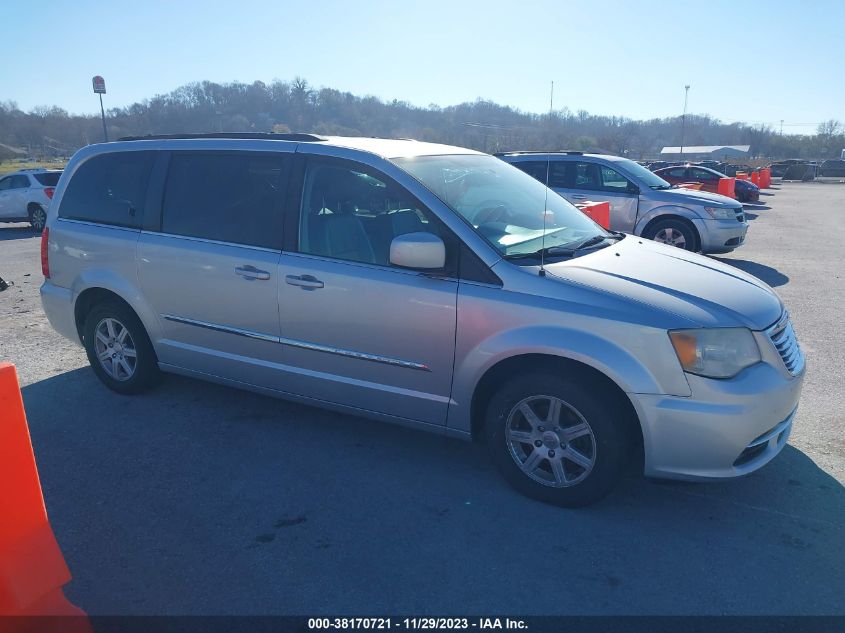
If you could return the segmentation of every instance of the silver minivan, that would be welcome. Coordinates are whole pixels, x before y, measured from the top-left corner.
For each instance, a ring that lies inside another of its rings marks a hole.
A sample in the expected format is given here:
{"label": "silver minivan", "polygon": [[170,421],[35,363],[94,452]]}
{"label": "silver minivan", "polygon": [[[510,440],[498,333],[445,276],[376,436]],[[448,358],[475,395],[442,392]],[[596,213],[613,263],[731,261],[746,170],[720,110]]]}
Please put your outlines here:
{"label": "silver minivan", "polygon": [[93,370],[106,386],[121,393],[138,393],[154,385],[164,371],[486,443],[494,461],[511,485],[534,498],[565,506],[585,505],[607,494],[630,459],[648,476],[693,479],[721,479],[750,473],[776,457],[789,437],[804,377],[804,360],[787,312],[771,288],[739,270],[701,256],[630,235],[605,230],[529,175],[494,157],[461,148],[412,141],[289,135],[221,135],[154,137],[88,146],[75,154],[59,182],[42,239],[43,307],[54,329],[85,347]]}
{"label": "silver minivan", "polygon": [[744,243],[748,227],[742,204],[736,200],[717,194],[674,186],[636,162],[617,156],[576,152],[516,152],[499,155],[501,159],[514,165],[544,183],[548,182],[551,188],[573,204],[586,201],[606,201],[610,203],[610,229],[633,234],[688,250],[714,254],[730,252]]}

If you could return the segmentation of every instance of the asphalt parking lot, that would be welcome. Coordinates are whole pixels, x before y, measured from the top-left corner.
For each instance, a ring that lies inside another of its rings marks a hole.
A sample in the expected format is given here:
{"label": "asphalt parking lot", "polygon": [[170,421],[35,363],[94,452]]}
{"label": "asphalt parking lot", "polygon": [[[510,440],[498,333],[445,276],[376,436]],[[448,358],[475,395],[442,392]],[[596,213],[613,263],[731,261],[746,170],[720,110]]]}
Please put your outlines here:
{"label": "asphalt parking lot", "polygon": [[751,225],[747,243],[735,253],[718,257],[772,284],[790,309],[808,361],[808,374],[794,432],[785,451],[767,467],[744,479],[715,484],[658,483],[633,476],[601,504],[576,512],[543,505],[514,493],[494,471],[481,447],[172,376],[154,392],[140,397],[124,397],[104,389],[88,367],[83,351],[51,330],[39,305],[39,237],[22,225],[0,225],[0,276],[15,285],[0,294],[0,358],[17,364],[49,516],[74,578],[66,591],[71,600],[91,614],[845,614],[845,357],[841,325],[845,293],[845,249],[841,246],[845,185],[784,182],[765,192],[760,204],[746,206]]}

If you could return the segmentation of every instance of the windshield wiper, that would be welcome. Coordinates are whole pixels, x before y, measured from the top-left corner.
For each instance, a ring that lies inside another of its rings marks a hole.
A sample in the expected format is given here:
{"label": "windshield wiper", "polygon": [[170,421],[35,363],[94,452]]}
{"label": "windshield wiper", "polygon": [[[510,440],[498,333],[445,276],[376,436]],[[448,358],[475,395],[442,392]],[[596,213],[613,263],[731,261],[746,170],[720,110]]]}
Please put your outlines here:
{"label": "windshield wiper", "polygon": [[535,259],[547,256],[574,256],[576,252],[595,246],[609,239],[622,239],[624,234],[611,231],[609,236],[597,235],[593,236],[582,241],[573,246],[550,246],[531,253],[522,253],[506,255],[505,259]]}

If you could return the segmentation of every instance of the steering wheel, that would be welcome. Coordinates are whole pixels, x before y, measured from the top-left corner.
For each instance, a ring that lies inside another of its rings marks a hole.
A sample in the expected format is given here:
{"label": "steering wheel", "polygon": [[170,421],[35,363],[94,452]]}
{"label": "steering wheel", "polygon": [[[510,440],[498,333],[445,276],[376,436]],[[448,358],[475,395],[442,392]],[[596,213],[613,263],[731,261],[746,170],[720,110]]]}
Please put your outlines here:
{"label": "steering wheel", "polygon": [[476,206],[477,210],[474,214],[471,223],[477,226],[482,224],[494,222],[506,222],[511,214],[504,202],[500,200],[491,199],[481,202]]}

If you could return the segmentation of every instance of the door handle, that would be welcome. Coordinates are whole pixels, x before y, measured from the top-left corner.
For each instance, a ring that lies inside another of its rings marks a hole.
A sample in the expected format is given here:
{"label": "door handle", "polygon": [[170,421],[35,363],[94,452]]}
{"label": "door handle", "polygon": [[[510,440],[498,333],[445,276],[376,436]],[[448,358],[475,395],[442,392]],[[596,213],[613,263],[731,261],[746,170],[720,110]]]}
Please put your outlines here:
{"label": "door handle", "polygon": [[574,199],[580,200],[584,200],[588,197],[586,195],[578,194],[574,194],[570,196]]}
{"label": "door handle", "polygon": [[298,286],[306,290],[313,290],[324,287],[324,283],[321,281],[310,275],[294,276],[296,275],[287,275],[285,279],[287,284]]}
{"label": "door handle", "polygon": [[271,275],[268,271],[261,270],[251,265],[246,265],[237,267],[233,270],[236,274],[248,280],[269,280]]}

